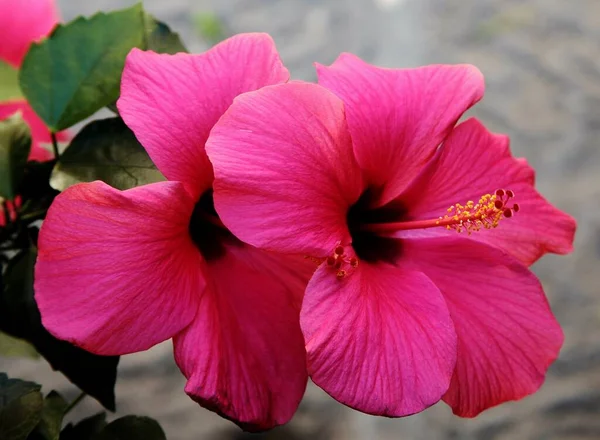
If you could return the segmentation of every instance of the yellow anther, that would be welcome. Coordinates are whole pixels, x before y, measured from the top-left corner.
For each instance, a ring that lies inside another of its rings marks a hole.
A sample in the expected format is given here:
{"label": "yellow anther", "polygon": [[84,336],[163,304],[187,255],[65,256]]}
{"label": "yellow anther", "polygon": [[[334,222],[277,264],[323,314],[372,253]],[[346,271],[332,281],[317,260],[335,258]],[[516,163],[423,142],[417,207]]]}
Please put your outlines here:
{"label": "yellow anther", "polygon": [[501,219],[512,217],[518,210],[518,205],[507,207],[507,201],[515,195],[512,191],[497,190],[494,194],[486,194],[482,196],[476,204],[470,200],[463,206],[459,202],[447,209],[448,214],[436,221],[436,225],[445,225],[448,230],[453,229],[460,233],[464,230],[469,234],[479,231],[482,227],[486,229],[491,229],[497,227]]}

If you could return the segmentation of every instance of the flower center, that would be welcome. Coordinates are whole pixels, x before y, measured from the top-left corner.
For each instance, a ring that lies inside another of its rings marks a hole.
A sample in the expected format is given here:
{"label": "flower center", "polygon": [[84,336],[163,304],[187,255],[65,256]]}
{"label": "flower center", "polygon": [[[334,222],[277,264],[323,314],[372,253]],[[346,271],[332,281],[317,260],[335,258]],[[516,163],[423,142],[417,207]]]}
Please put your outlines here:
{"label": "flower center", "polygon": [[352,243],[338,243],[329,256],[319,258],[305,257],[319,265],[325,262],[338,279],[342,279],[349,275],[359,265],[359,261],[396,263],[402,252],[402,239],[390,236],[397,231],[443,227],[460,233],[464,231],[469,235],[482,229],[495,229],[501,220],[513,217],[520,209],[519,205],[510,201],[515,197],[514,191],[500,189],[491,194],[486,194],[480,197],[477,203],[469,201],[464,205],[457,203],[447,209],[447,213],[443,216],[426,220],[412,220],[409,216],[409,211],[406,204],[399,200],[395,200],[382,207],[372,208],[376,195],[374,190],[368,188],[347,212],[347,222],[352,240]]}
{"label": "flower center", "polygon": [[213,194],[212,188],[204,193],[196,204],[193,211],[188,228],[191,237],[193,241],[202,254],[206,261],[213,261],[223,256],[226,249],[224,244],[241,245],[241,243],[222,223],[214,207]]}
{"label": "flower center", "polygon": [[384,261],[390,263],[394,263],[402,252],[402,242],[395,238],[386,236],[369,227],[400,221],[406,217],[408,210],[404,203],[400,201],[393,201],[383,207],[372,208],[373,203],[378,197],[376,189],[370,188],[364,192],[356,203],[347,212],[347,223],[352,239],[352,246],[358,258],[368,262]]}

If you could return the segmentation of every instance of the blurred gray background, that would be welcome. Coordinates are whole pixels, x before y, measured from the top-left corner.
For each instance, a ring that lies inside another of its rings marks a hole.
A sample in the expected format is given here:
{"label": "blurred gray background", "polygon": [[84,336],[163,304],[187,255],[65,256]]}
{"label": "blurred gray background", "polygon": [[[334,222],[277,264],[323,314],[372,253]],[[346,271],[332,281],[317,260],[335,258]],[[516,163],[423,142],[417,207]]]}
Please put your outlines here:
{"label": "blurred gray background", "polygon": [[[565,257],[547,256],[535,266],[567,338],[559,360],[554,364],[541,391],[532,397],[489,410],[474,420],[457,419],[444,404],[438,404],[421,414],[403,419],[374,418],[345,408],[310,383],[302,407],[289,425],[260,436],[246,435],[230,423],[196,405],[183,394],[184,380],[174,363],[169,342],[147,352],[122,358],[117,387],[117,415],[133,413],[155,417],[163,426],[170,440],[263,438],[270,439],[401,439],[405,440],[462,439],[541,439],[579,440],[600,439],[600,193],[600,1],[596,0],[303,0],[145,0],[146,8],[181,34],[191,52],[205,51],[214,35],[263,30],[273,35],[284,61],[296,79],[315,80],[312,62],[331,63],[341,51],[353,52],[369,62],[388,67],[408,67],[431,63],[471,63],[478,66],[486,76],[487,92],[484,101],[472,112],[494,131],[510,134],[515,155],[526,157],[537,170],[537,187],[551,202],[575,216],[579,223],[575,254]],[[3,371],[42,382],[47,392],[54,387],[71,399],[77,395],[75,388],[41,361],[0,359]],[[81,14],[88,15],[99,9],[116,9],[135,3],[131,0],[58,1],[65,21]],[[101,409],[89,398],[71,416],[76,419]]]}

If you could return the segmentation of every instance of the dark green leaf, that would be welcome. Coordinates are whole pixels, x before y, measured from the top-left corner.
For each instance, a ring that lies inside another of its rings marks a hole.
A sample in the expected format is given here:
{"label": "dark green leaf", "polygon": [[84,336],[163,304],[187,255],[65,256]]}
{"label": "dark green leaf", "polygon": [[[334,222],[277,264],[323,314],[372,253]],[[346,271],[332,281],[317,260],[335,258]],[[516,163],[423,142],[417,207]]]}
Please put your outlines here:
{"label": "dark green leaf", "polygon": [[158,422],[150,418],[130,415],[117,419],[109,424],[97,435],[93,437],[93,440],[166,440],[166,437]]}
{"label": "dark green leaf", "polygon": [[5,440],[24,440],[40,421],[41,419],[43,404],[43,399],[40,389],[40,385],[30,382],[23,381],[18,379],[8,379],[6,374],[0,372],[0,439]]}
{"label": "dark green leaf", "polygon": [[60,440],[90,440],[107,425],[106,418],[106,413],[102,412],[82,420],[75,425],[71,424],[67,425],[60,435]]}
{"label": "dark green leaf", "polygon": [[44,400],[41,420],[33,432],[27,440],[59,440],[63,418],[68,405],[68,404],[60,394],[55,391],[51,391]]}
{"label": "dark green leaf", "polygon": [[35,391],[40,391],[41,385],[33,382],[25,381],[18,379],[9,379],[6,373],[0,373],[0,410],[3,410],[7,405],[25,395]]}
{"label": "dark green leaf", "polygon": [[22,64],[20,75],[20,85],[23,93],[34,109],[50,128],[57,131],[70,127],[115,100],[119,94],[120,78],[126,56],[132,47],[140,47],[144,41],[142,6],[138,4],[130,8],[109,13],[98,13],[88,19],[80,17],[65,25],[59,25],[47,39],[32,45]]}
{"label": "dark green leaf", "polygon": [[25,340],[13,337],[0,331],[0,356],[15,357],[38,358],[39,355],[33,346]]}
{"label": "dark green leaf", "polygon": [[18,71],[7,63],[0,61],[0,102],[9,100],[10,99],[22,99],[22,94],[19,87],[18,82]]}
{"label": "dark green leaf", "polygon": [[37,250],[33,247],[19,253],[9,262],[3,277],[3,288],[0,294],[0,329],[10,335],[24,339],[31,343],[36,349],[50,364],[55,370],[59,370],[72,382],[89,395],[95,398],[108,409],[114,410],[115,406],[114,388],[116,379],[116,373],[119,357],[112,357],[97,356],[63,341],[56,339],[42,326],[40,314],[33,296],[33,270],[37,254]]}
{"label": "dark green leaf", "polygon": [[13,199],[17,194],[17,189],[21,182],[31,147],[31,136],[29,128],[23,119],[20,113],[16,114],[6,119],[0,121],[0,197],[7,199]]}
{"label": "dark green leaf", "polygon": [[99,13],[89,18],[80,17],[65,25],[59,25],[47,39],[32,45],[22,64],[19,80],[23,93],[37,113],[53,131],[58,131],[67,128],[91,115],[101,108],[115,102],[119,95],[120,80],[126,55],[135,47],[170,53],[185,50],[177,34],[171,33],[168,27],[146,14],[139,3],[131,8],[109,13]]}
{"label": "dark green leaf", "polygon": [[110,118],[91,122],[76,136],[55,167],[50,182],[52,187],[61,191],[76,183],[101,180],[118,189],[125,189],[144,184],[164,180],[163,176],[156,168],[144,149],[139,143],[131,131],[120,118]]}
{"label": "dark green leaf", "polygon": [[146,36],[145,47],[141,47],[159,53],[174,54],[180,52],[187,52],[187,50],[180,39],[179,35],[171,31],[171,29],[164,23],[159,21],[149,14],[145,14],[145,28]]}
{"label": "dark green leaf", "polygon": [[116,115],[119,115],[119,113],[116,102],[114,102],[112,103],[107,105],[107,109],[108,109]]}

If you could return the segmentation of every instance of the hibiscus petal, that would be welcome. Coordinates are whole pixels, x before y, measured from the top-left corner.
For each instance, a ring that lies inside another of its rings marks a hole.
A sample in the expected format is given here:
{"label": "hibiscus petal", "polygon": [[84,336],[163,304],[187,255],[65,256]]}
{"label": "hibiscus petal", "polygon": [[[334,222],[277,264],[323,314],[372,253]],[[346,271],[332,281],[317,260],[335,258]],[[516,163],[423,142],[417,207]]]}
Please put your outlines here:
{"label": "hibiscus petal", "polygon": [[468,65],[435,65],[414,69],[387,69],[371,66],[352,54],[343,54],[329,67],[317,65],[319,83],[331,90],[343,100],[346,108],[348,124],[354,144],[355,153],[360,166],[365,170],[370,186],[381,187],[380,206],[399,195],[418,173],[421,168],[431,157],[438,146],[449,133],[462,114],[483,96],[484,84],[482,75],[476,67]]}
{"label": "hibiscus petal", "polygon": [[301,325],[306,342],[309,373],[313,381],[337,400],[351,407],[370,414],[390,416],[405,416],[421,411],[439,401],[448,388],[456,360],[456,336],[445,302],[436,286],[424,274],[383,264],[373,265],[361,263],[358,269],[340,281],[328,266],[319,268],[308,285],[301,314]]}
{"label": "hibiscus petal", "polygon": [[503,402],[522,398],[536,391],[543,382],[547,368],[556,359],[563,341],[563,334],[549,307],[541,286],[535,275],[513,257],[499,249],[461,237],[436,238],[403,240],[404,261],[422,271],[438,286],[447,302],[458,337],[458,352],[456,368],[450,387],[443,400],[451,406],[455,414],[465,417],[473,417],[485,409]]}
{"label": "hibiscus petal", "polygon": [[[50,145],[52,141],[50,135],[50,131],[25,100],[16,100],[12,101],[7,101],[0,103],[0,120],[4,119],[20,111],[24,120],[29,126],[31,131],[32,141],[31,151],[28,159],[42,162],[53,159],[53,155],[49,148],[45,148],[40,144],[44,143]],[[67,131],[57,132],[57,141],[64,142],[71,140],[71,134]]]}
{"label": "hibiscus petal", "polygon": [[207,151],[215,170],[214,196],[215,206],[222,220],[232,232],[246,242],[259,247],[286,253],[303,253],[314,256],[322,256],[331,252],[338,241],[349,243],[351,238],[345,221],[348,208],[357,200],[362,190],[361,174],[353,155],[351,141],[345,122],[342,102],[326,89],[314,84],[295,82],[274,86],[240,96],[215,126],[207,143]]}
{"label": "hibiscus petal", "polygon": [[205,285],[201,270],[202,258],[189,237],[188,223],[195,203],[180,182],[162,182],[121,192],[101,182],[97,182],[75,185],[58,196],[51,207],[40,232],[38,258],[35,270],[35,297],[40,309],[44,326],[57,337],[71,342],[89,351],[102,355],[122,354],[144,350],[171,337],[189,324],[196,314],[200,294]]}
{"label": "hibiscus petal", "polygon": [[241,244],[237,246],[227,245],[227,250],[222,258],[208,261],[209,285],[202,296],[198,316],[190,326],[174,338],[176,361],[188,380],[185,390],[194,400],[251,431],[263,430],[288,422],[300,403],[307,382],[306,359],[303,340],[299,325],[299,301],[311,271],[303,259],[294,262],[286,257],[273,256]]}
{"label": "hibiscus petal", "polygon": [[271,38],[266,34],[239,34],[217,45],[205,53],[199,55],[179,54],[173,55],[159,54],[133,49],[127,57],[121,85],[121,96],[118,102],[118,109],[125,122],[133,131],[161,172],[169,179],[193,183],[200,192],[208,188],[212,180],[212,170],[203,147],[211,129],[238,94],[269,85],[287,81],[289,73],[282,63]]}
{"label": "hibiscus petal", "polygon": [[31,43],[47,35],[60,20],[54,0],[0,0],[0,58],[16,67],[20,65]]}
{"label": "hibiscus petal", "polygon": [[[399,197],[410,209],[409,215],[415,220],[437,218],[445,214],[447,208],[455,203],[463,204],[470,200],[476,201],[483,195],[501,188],[512,190],[516,196],[512,201],[518,203],[520,210],[511,218],[502,220],[497,228],[472,234],[469,238],[499,247],[516,257],[528,266],[548,252],[562,254],[571,253],[576,224],[572,217],[552,206],[534,189],[534,171],[523,159],[516,159],[511,156],[508,137],[490,133],[477,119],[470,119],[457,126],[443,145],[439,155],[431,165],[429,171],[419,177],[420,182],[413,183],[408,193]],[[427,235],[448,235],[457,233],[441,228],[427,230]]]}

